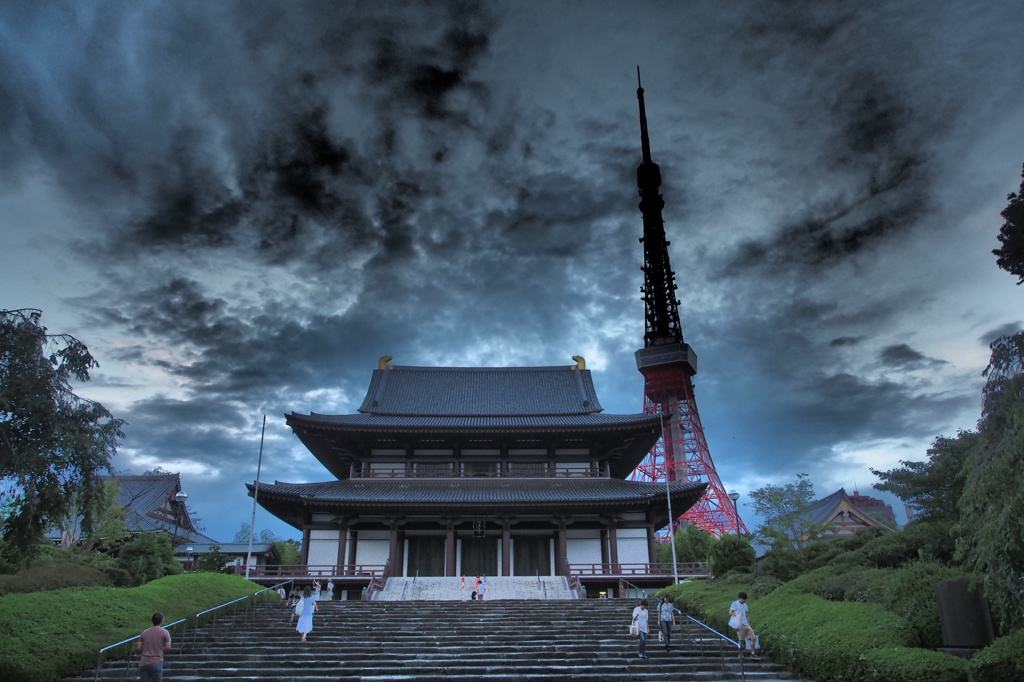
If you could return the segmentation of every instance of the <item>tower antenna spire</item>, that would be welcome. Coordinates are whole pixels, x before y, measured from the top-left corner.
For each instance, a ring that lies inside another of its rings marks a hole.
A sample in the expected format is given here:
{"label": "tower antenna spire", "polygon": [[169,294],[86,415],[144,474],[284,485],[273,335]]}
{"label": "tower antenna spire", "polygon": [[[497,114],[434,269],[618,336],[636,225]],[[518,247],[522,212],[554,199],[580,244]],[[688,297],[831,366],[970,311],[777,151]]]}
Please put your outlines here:
{"label": "tower antenna spire", "polygon": [[637,169],[637,181],[643,225],[644,285],[641,290],[645,308],[644,347],[635,353],[638,369],[645,378],[644,413],[664,415],[665,428],[661,438],[631,476],[632,480],[652,481],[697,480],[707,479],[708,485],[705,495],[683,517],[717,537],[727,533],[741,533],[746,529],[718,476],[707,445],[695,400],[692,379],[697,372],[697,355],[683,339],[676,293],[677,287],[670,260],[662,212],[664,201],[660,193],[661,175],[659,166],[652,161],[643,89],[638,65],[637,70],[642,159]]}
{"label": "tower antenna spire", "polygon": [[646,116],[644,97],[644,92],[641,81],[640,68],[638,64],[637,69],[638,88],[637,86],[637,96],[639,105],[640,119],[642,154],[643,163],[651,163],[651,156],[649,139]]}

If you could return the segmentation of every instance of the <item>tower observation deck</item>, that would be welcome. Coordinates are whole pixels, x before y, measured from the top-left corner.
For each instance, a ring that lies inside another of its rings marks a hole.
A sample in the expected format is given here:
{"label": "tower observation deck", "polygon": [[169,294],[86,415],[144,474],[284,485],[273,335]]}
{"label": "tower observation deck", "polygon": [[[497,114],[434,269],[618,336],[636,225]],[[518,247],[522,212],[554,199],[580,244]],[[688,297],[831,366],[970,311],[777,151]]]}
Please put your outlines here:
{"label": "tower observation deck", "polygon": [[640,83],[638,70],[638,97],[643,160],[636,170],[643,224],[644,282],[641,292],[645,307],[644,347],[635,353],[637,368],[645,378],[644,413],[665,415],[663,436],[631,475],[630,480],[646,481],[707,480],[707,493],[682,517],[719,538],[722,534],[748,532],[723,487],[711,457],[695,401],[692,378],[697,372],[697,355],[683,339],[676,293],[677,286],[670,262],[662,212],[664,202],[659,190],[661,183],[660,168],[651,158],[643,89]]}

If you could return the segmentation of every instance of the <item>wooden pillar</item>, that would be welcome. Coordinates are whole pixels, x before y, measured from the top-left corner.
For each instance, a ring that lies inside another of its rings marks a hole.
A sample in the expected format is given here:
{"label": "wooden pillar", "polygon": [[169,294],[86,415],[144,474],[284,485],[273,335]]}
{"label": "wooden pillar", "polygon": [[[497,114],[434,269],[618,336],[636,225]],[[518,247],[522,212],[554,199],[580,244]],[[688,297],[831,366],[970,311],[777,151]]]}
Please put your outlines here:
{"label": "wooden pillar", "polygon": [[358,532],[350,528],[348,531],[349,542],[348,543],[348,551],[346,563],[348,574],[353,575],[356,573],[357,547],[358,543]]}
{"label": "wooden pillar", "polygon": [[507,517],[502,520],[502,553],[501,576],[511,576],[511,554],[512,548],[510,532],[510,522]]}
{"label": "wooden pillar", "polygon": [[558,526],[556,530],[555,565],[555,575],[562,576],[567,576],[566,564],[567,560],[566,522],[564,518],[559,519]]}
{"label": "wooden pillar", "polygon": [[619,565],[619,560],[617,542],[617,535],[616,522],[611,520],[608,527],[609,555],[610,567],[611,573],[620,573],[621,569]]}
{"label": "wooden pillar", "polygon": [[348,520],[341,522],[339,529],[339,540],[334,573],[339,574],[344,570],[346,559],[346,550],[348,542]]}
{"label": "wooden pillar", "polygon": [[[648,555],[649,553],[648,564],[654,564],[657,560],[656,544],[655,537],[656,525],[652,513],[649,511],[647,515],[647,523],[648,521],[647,533]],[[648,574],[650,571],[650,567],[648,567]]]}
{"label": "wooden pillar", "polygon": [[445,553],[445,576],[456,576],[456,539],[454,523],[453,519],[447,519]]}
{"label": "wooden pillar", "polygon": [[301,562],[303,566],[307,566],[308,564],[310,537],[310,532],[309,521],[307,521],[303,528],[302,546],[301,553]]}
{"label": "wooden pillar", "polygon": [[601,572],[606,573],[610,562],[609,553],[609,534],[607,525],[599,531],[601,559]]}
{"label": "wooden pillar", "polygon": [[388,563],[390,569],[389,576],[399,576],[403,575],[400,552],[398,524],[396,520],[391,520],[390,525],[389,550],[389,554]]}

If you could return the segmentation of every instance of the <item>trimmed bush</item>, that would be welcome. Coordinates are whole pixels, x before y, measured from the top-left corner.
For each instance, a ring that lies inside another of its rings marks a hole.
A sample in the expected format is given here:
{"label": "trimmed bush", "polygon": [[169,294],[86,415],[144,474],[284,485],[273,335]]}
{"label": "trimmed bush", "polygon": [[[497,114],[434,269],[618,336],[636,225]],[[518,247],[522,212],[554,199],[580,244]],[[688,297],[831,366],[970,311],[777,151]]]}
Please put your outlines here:
{"label": "trimmed bush", "polygon": [[970,682],[1005,682],[1011,680],[1024,680],[1024,657],[1020,654],[1024,647],[1024,630],[1019,630],[997,639],[992,644],[979,652],[971,659],[972,667],[969,678]]}
{"label": "trimmed bush", "polygon": [[[865,678],[862,674],[861,654],[874,649],[905,645],[906,627],[901,619],[875,604],[831,602],[812,594],[803,593],[787,585],[758,601],[756,609],[751,608],[751,622],[761,639],[762,646],[777,660],[797,670],[808,673],[820,682],[846,682]],[[919,678],[924,682],[930,678]]]}
{"label": "trimmed bush", "polygon": [[41,561],[28,570],[23,570],[11,575],[0,575],[0,596],[8,594],[25,593],[68,588],[78,586],[100,586],[107,583],[106,575],[101,569],[73,562],[55,562]]}
{"label": "trimmed bush", "polygon": [[[880,680],[887,682],[920,682],[924,680],[931,682],[965,682],[972,666],[970,662],[965,659],[926,649],[901,647],[897,646],[870,650],[860,656],[861,677],[857,679]],[[1009,682],[1013,677],[1000,678],[1000,682]]]}

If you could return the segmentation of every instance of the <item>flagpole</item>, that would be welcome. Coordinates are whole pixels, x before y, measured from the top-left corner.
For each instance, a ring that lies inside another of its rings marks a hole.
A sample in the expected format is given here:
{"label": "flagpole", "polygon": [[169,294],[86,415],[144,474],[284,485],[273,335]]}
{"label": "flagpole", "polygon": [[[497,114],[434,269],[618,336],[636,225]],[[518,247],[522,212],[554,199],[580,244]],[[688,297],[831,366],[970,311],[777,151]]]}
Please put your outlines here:
{"label": "flagpole", "polygon": [[258,489],[260,479],[266,420],[266,415],[263,415],[263,420],[256,481],[253,496],[254,500],[250,526],[249,541],[245,569],[245,578],[249,580],[253,541],[255,533],[255,520],[257,507]]}

